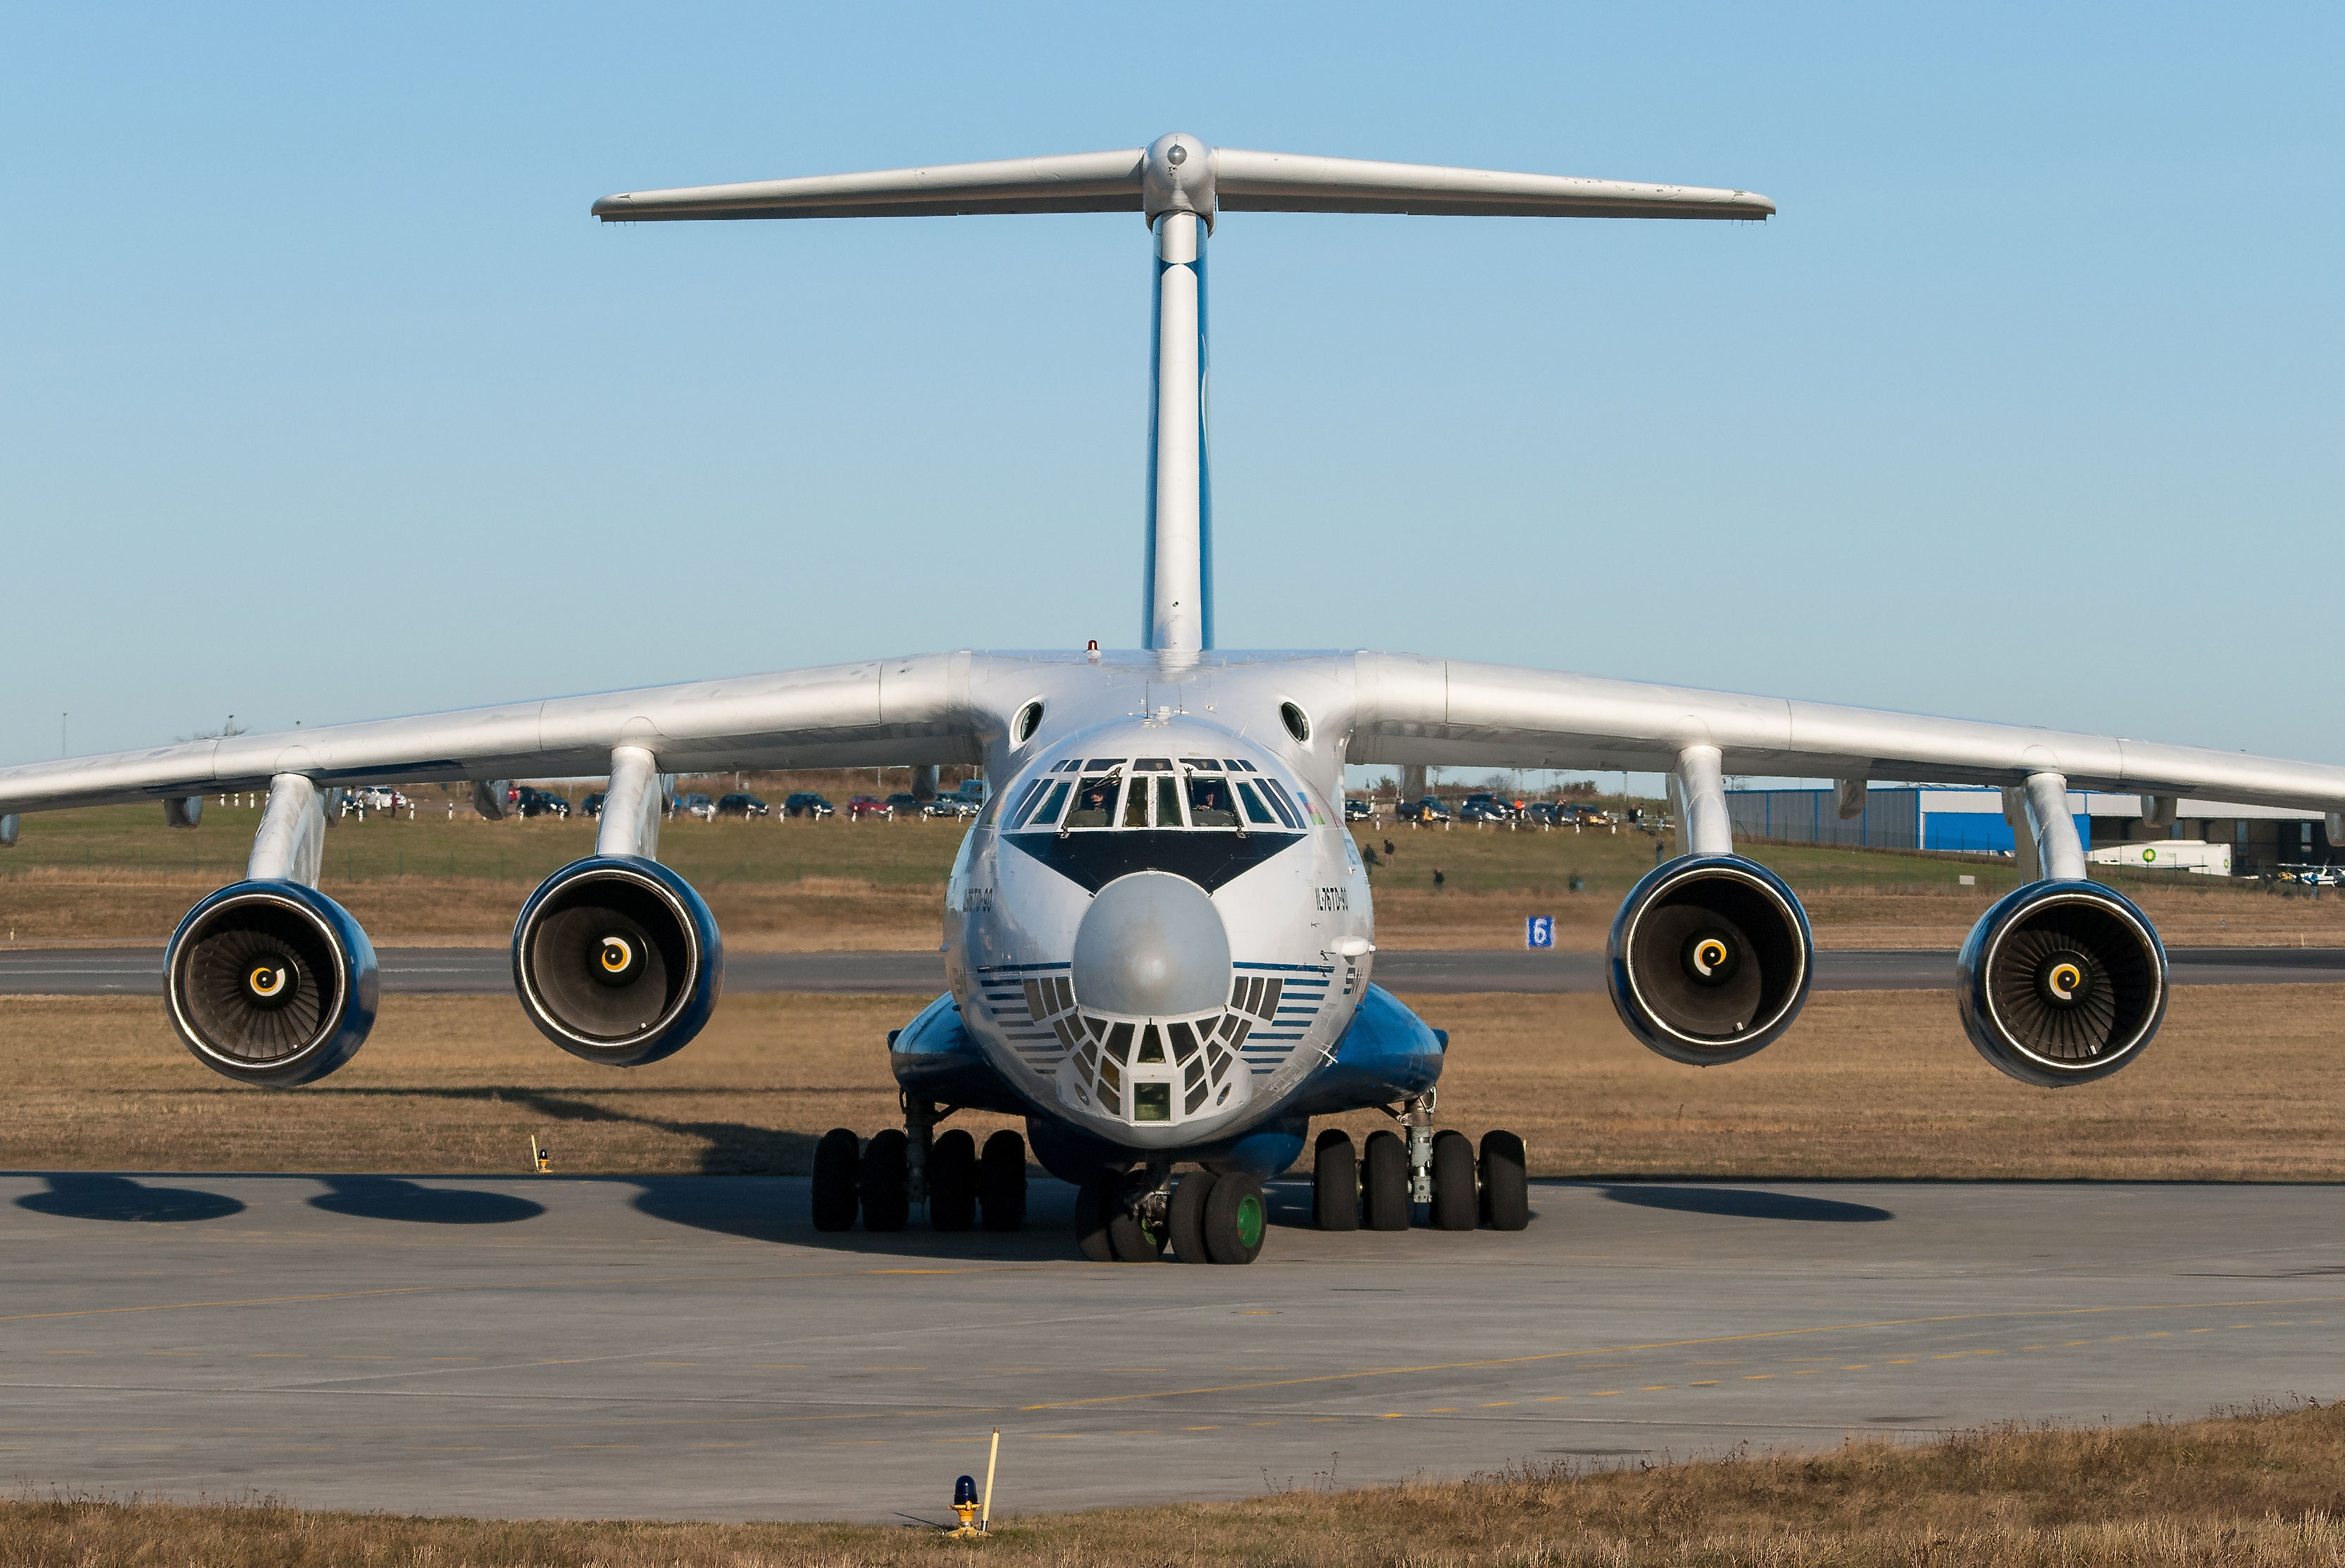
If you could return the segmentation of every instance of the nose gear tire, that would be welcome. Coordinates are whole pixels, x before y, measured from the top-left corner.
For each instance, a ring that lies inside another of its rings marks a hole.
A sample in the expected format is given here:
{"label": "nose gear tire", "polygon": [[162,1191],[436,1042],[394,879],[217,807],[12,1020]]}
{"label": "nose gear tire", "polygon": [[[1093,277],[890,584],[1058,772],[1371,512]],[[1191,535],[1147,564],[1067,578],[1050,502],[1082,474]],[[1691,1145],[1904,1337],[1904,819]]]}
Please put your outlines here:
{"label": "nose gear tire", "polygon": [[850,1230],[854,1223],[858,1205],[858,1176],[860,1160],[859,1141],[851,1130],[834,1127],[820,1139],[814,1156],[811,1192],[811,1219],[817,1232],[837,1233]]}
{"label": "nose gear tire", "polygon": [[1359,1227],[1359,1186],[1357,1156],[1349,1135],[1338,1129],[1330,1129],[1320,1134],[1315,1156],[1313,1192],[1313,1216],[1315,1227],[1324,1231],[1353,1231]]}
{"label": "nose gear tire", "polygon": [[1075,1207],[1075,1234],[1080,1253],[1088,1261],[1103,1263],[1114,1261],[1114,1254],[1109,1228],[1113,1205],[1120,1195],[1122,1173],[1102,1171],[1087,1177],[1078,1189]]}
{"label": "nose gear tire", "polygon": [[954,1129],[937,1137],[928,1161],[929,1221],[935,1231],[959,1232],[971,1229],[977,1221],[979,1158],[973,1137],[967,1130]]}
{"label": "nose gear tire", "polygon": [[1178,1261],[1188,1264],[1206,1264],[1213,1261],[1206,1244],[1204,1227],[1206,1205],[1217,1178],[1212,1173],[1201,1170],[1183,1176],[1176,1184],[1168,1207],[1167,1227],[1171,1247]]}
{"label": "nose gear tire", "polygon": [[1475,1148],[1464,1134],[1452,1129],[1436,1133],[1432,1141],[1431,1169],[1433,1190],[1430,1217],[1435,1228],[1456,1231],[1476,1229],[1479,1217],[1479,1198],[1476,1177]]}
{"label": "nose gear tire", "polygon": [[1250,1264],[1260,1253],[1267,1229],[1267,1208],[1259,1177],[1233,1174],[1218,1178],[1206,1200],[1204,1219],[1205,1247],[1213,1263],[1228,1265]]}
{"label": "nose gear tire", "polygon": [[1365,1143],[1362,1164],[1362,1207],[1366,1228],[1384,1231],[1406,1230],[1411,1223],[1407,1152],[1398,1135],[1381,1129],[1369,1135]]}
{"label": "nose gear tire", "polygon": [[1152,1226],[1133,1211],[1127,1195],[1119,1194],[1113,1202],[1109,1217],[1108,1233],[1112,1251],[1116,1261],[1131,1263],[1153,1263],[1161,1260],[1167,1238],[1162,1226]]}

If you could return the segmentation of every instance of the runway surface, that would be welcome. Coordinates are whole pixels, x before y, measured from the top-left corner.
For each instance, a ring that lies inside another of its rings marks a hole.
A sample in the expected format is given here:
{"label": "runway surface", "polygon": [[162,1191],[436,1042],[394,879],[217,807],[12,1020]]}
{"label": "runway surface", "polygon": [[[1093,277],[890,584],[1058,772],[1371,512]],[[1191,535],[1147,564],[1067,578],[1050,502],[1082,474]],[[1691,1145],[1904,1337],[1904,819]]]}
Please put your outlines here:
{"label": "runway surface", "polygon": [[1720,1451],[1741,1441],[1822,1449],[1850,1432],[1921,1435],[2005,1417],[2098,1422],[2345,1391],[2345,1189],[2305,1186],[1869,1185],[1537,1186],[1529,1232],[1324,1234],[1298,1228],[1306,1189],[1284,1184],[1263,1258],[1246,1269],[1069,1262],[1069,1187],[1037,1178],[1030,1229],[1016,1236],[819,1237],[804,1226],[805,1184],[789,1178],[405,1180],[392,1177],[0,1176],[0,1475],[20,1486],[189,1498],[270,1491],[298,1504],[489,1515],[942,1518],[954,1476],[981,1470],[990,1429],[1003,1431],[998,1504],[1005,1512],[1259,1492],[1267,1485],[1366,1482],[1556,1457],[1610,1461]]}
{"label": "runway surface", "polygon": [[[1376,955],[1374,978],[1391,991],[1414,993],[1600,992],[1605,986],[1601,953],[1470,951],[1387,951]],[[736,993],[815,992],[933,995],[945,987],[941,956],[932,952],[866,952],[776,953],[736,952],[726,955],[726,988]],[[160,950],[114,948],[33,950],[0,952],[0,994],[162,994]],[[2345,983],[2345,949],[2172,949],[2173,973],[2177,983]],[[511,994],[513,986],[508,949],[389,949],[378,950],[384,992],[394,993]],[[1816,990],[1944,989],[1954,984],[1954,953],[1944,951],[1823,951],[1816,953]]]}

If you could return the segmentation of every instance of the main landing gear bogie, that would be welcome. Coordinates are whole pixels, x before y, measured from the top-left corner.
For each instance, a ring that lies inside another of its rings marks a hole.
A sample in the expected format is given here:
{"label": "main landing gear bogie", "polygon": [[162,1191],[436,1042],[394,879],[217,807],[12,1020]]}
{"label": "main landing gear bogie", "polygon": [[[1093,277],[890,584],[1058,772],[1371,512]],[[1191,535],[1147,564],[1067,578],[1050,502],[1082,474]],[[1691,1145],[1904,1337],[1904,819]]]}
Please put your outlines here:
{"label": "main landing gear bogie", "polygon": [[1351,1137],[1338,1128],[1321,1132],[1314,1150],[1313,1223],[1322,1230],[1405,1230],[1411,1227],[1416,1204],[1424,1203],[1431,1228],[1457,1231],[1481,1227],[1517,1232],[1528,1227],[1528,1151],[1520,1135],[1493,1129],[1477,1145],[1457,1130],[1432,1130],[1430,1095],[1396,1112],[1408,1136],[1383,1128],[1370,1134],[1355,1155]]}
{"label": "main landing gear bogie", "polygon": [[[810,1210],[815,1229],[836,1234],[852,1229],[859,1215],[866,1231],[892,1234],[906,1229],[915,1207],[925,1204],[929,1224],[939,1232],[961,1232],[980,1227],[995,1233],[1021,1230],[1026,1214],[1026,1149],[1020,1135],[1004,1128],[990,1135],[980,1152],[970,1132],[956,1128],[929,1140],[898,1129],[884,1129],[864,1143],[850,1129],[834,1128],[818,1142],[813,1164]],[[925,1134],[931,1117],[912,1117],[916,1132]]]}

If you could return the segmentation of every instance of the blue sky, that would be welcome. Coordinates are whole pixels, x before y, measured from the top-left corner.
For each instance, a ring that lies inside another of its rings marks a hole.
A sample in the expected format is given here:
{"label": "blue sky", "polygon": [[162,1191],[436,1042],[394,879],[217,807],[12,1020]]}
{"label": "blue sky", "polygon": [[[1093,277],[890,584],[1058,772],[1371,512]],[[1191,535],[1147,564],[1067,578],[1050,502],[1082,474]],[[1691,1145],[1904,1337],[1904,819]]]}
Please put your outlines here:
{"label": "blue sky", "polygon": [[1225,646],[1386,647],[2345,760],[2326,698],[2335,666],[2340,408],[2338,8],[14,8],[0,24],[0,150],[11,199],[0,402],[0,506],[7,548],[0,760],[56,756],[65,710],[77,754],[238,722],[269,728],[952,647],[1130,645],[1138,632],[1148,257],[1140,219],[1118,216],[601,228],[586,216],[596,195],[638,188],[1138,145],[1173,127],[1232,146],[1759,188],[1782,207],[1765,227],[1239,214],[1223,221],[1212,252],[1219,625]]}

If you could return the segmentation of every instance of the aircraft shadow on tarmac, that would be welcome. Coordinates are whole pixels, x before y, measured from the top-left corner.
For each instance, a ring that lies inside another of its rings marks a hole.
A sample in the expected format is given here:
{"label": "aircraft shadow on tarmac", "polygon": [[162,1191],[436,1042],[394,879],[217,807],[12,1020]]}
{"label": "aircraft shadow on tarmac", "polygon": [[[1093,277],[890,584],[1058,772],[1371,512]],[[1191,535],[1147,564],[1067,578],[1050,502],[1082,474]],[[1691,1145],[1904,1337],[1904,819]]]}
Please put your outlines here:
{"label": "aircraft shadow on tarmac", "polygon": [[150,1186],[125,1176],[86,1173],[46,1174],[48,1191],[24,1195],[14,1200],[20,1208],[51,1217],[116,1222],[160,1223],[201,1221],[228,1217],[242,1212],[247,1206],[233,1196],[189,1189]]}
{"label": "aircraft shadow on tarmac", "polygon": [[1791,1194],[1704,1186],[1612,1186],[1602,1188],[1603,1196],[1611,1202],[1717,1217],[1832,1223],[1869,1223],[1893,1219],[1892,1211],[1867,1205]]}
{"label": "aircraft shadow on tarmac", "polygon": [[444,1225],[505,1224],[533,1218],[546,1212],[543,1205],[517,1196],[489,1191],[427,1186],[407,1179],[377,1176],[319,1176],[330,1190],[308,1199],[311,1207],[335,1214],[361,1218]]}

